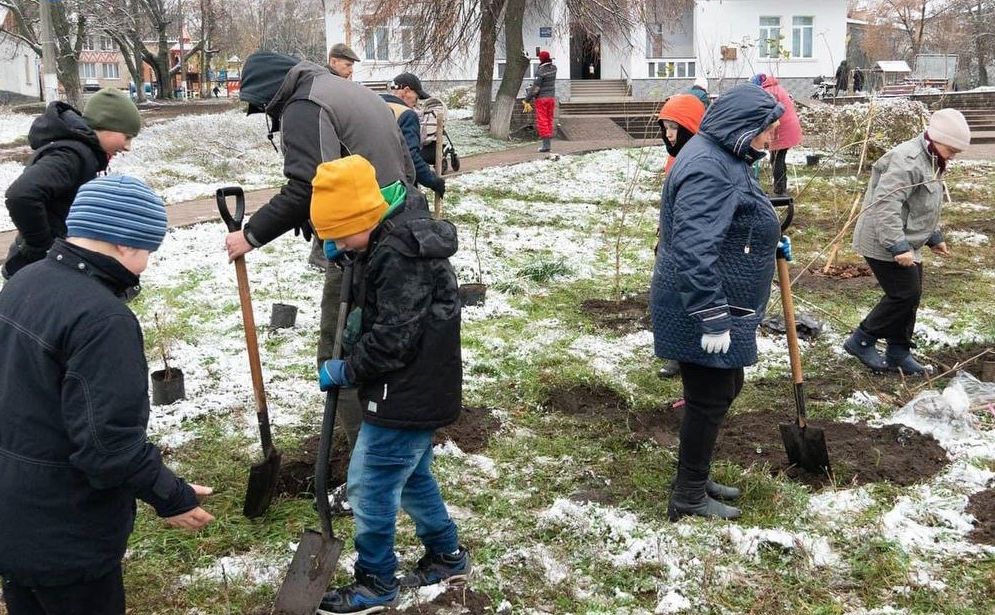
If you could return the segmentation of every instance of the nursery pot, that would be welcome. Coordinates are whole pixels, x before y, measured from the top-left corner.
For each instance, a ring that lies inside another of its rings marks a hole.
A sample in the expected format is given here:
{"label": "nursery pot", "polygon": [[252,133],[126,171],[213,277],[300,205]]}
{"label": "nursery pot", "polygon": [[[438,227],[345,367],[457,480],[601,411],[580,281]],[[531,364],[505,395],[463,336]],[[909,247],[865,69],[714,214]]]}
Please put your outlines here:
{"label": "nursery pot", "polygon": [[271,328],[289,328],[294,326],[298,310],[297,306],[281,303],[273,303],[270,321]]}
{"label": "nursery pot", "polygon": [[485,301],[487,285],[478,283],[461,284],[458,289],[461,305],[462,307],[483,305]]}
{"label": "nursery pot", "polygon": [[821,158],[821,154],[810,154],[806,156],[806,166],[816,166],[819,162]]}
{"label": "nursery pot", "polygon": [[157,406],[171,404],[178,400],[185,398],[184,379],[182,370],[175,368],[168,368],[170,369],[158,370],[151,373],[152,387],[152,404]]}
{"label": "nursery pot", "polygon": [[982,380],[988,382],[995,382],[995,360],[984,360],[982,364]]}

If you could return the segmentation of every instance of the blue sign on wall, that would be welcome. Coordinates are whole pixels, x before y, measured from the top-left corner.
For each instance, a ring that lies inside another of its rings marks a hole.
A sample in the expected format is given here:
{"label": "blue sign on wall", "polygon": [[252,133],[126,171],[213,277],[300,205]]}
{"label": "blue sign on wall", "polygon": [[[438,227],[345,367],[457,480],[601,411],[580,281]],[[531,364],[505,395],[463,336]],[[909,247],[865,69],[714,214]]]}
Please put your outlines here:
{"label": "blue sign on wall", "polygon": [[552,38],[552,27],[539,27],[539,38]]}

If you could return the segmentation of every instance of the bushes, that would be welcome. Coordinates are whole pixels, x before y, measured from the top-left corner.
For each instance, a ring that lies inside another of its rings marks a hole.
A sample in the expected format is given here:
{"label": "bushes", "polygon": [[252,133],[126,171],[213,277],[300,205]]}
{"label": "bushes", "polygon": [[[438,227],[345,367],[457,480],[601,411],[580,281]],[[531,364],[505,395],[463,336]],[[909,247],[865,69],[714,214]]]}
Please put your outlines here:
{"label": "bushes", "polygon": [[922,132],[929,114],[927,108],[921,102],[900,98],[888,99],[878,99],[868,103],[861,103],[842,106],[822,105],[802,109],[799,114],[804,134],[822,136],[825,149],[839,151],[840,156],[859,157],[867,126],[868,115],[873,105],[874,113],[869,135],[867,160],[873,161],[898,144],[914,137]]}
{"label": "bushes", "polygon": [[448,109],[467,109],[472,108],[475,100],[475,91],[473,87],[469,86],[457,86],[440,92],[437,96],[442,100]]}

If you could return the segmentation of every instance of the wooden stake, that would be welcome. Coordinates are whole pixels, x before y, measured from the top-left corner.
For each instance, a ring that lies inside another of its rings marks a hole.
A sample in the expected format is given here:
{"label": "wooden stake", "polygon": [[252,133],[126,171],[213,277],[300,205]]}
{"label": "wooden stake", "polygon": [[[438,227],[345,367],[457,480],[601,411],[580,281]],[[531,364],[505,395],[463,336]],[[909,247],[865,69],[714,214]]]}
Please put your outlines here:
{"label": "wooden stake", "polygon": [[[828,274],[832,266],[839,251],[841,242],[850,226],[854,223],[859,214],[863,194],[858,194],[852,203],[851,208],[846,221],[841,231],[840,239],[833,243],[830,253],[827,258],[827,261],[822,270],[824,274]],[[876,110],[872,102],[869,108],[867,124],[865,128],[865,136],[859,161],[857,173],[858,179],[865,162],[869,139],[870,129]]]}
{"label": "wooden stake", "polygon": [[[445,137],[444,130],[444,125],[445,121],[443,115],[438,115],[436,119],[437,123],[436,130],[435,163],[435,173],[441,180],[442,176],[442,169],[444,153],[444,141]],[[443,209],[443,198],[436,192],[434,203],[434,216],[438,219],[442,217]]]}

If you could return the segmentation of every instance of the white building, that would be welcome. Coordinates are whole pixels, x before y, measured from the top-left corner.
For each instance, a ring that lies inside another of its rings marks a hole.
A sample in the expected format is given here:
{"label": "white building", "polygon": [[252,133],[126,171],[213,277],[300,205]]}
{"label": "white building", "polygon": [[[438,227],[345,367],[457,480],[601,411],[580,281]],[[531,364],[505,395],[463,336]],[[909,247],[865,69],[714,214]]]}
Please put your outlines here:
{"label": "white building", "polygon": [[[837,65],[846,57],[846,0],[699,0],[679,18],[666,17],[659,23],[642,23],[620,41],[587,35],[572,22],[563,0],[550,0],[543,10],[525,16],[524,47],[536,67],[538,49],[550,50],[559,69],[558,97],[569,101],[571,81],[589,80],[624,81],[630,86],[633,97],[654,100],[688,86],[699,74],[709,77],[711,92],[720,91],[759,72],[774,74],[799,97],[810,93],[813,77],[834,74]],[[476,81],[476,52],[437,71],[410,61],[411,51],[421,32],[417,24],[403,19],[394,25],[363,29],[362,16],[356,13],[347,18],[341,7],[359,4],[348,1],[326,3],[326,46],[339,42],[350,44],[363,60],[356,67],[354,79],[365,81],[385,81],[407,69],[436,86]],[[503,73],[504,58],[503,37],[499,36],[495,74],[496,81]]]}
{"label": "white building", "polygon": [[11,102],[23,102],[40,99],[39,73],[38,66],[39,58],[31,47],[6,31],[13,31],[15,27],[13,14],[6,8],[0,7],[0,77],[0,104]]}

